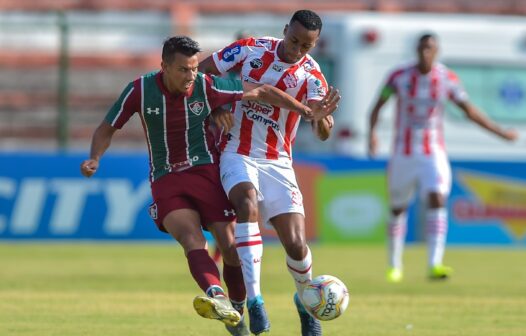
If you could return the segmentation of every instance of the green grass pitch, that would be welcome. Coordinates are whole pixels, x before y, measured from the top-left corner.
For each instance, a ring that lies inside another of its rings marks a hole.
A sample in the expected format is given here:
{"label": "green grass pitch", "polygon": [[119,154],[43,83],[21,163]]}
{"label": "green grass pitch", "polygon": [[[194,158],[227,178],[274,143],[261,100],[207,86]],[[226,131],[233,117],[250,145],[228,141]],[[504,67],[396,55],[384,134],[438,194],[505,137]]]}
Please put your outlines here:
{"label": "green grass pitch", "polygon": [[[173,244],[14,244],[0,242],[0,335],[120,336],[135,335],[175,335],[196,336],[228,335],[221,322],[202,319],[192,309],[192,298],[201,292],[191,278],[181,248]],[[455,270],[454,276],[447,282],[428,282],[425,276],[426,255],[424,246],[409,246],[405,256],[406,269],[404,283],[394,285],[384,281],[385,261],[384,246],[331,246],[313,245],[314,275],[330,274],[341,278],[347,285],[351,294],[350,306],[343,316],[333,321],[323,323],[324,335],[413,335],[424,336],[471,335],[475,336],[526,335],[526,250],[502,249],[448,248],[446,259]],[[272,335],[299,335],[299,322],[292,302],[293,284],[284,264],[284,252],[278,244],[266,244],[264,253],[262,287],[272,325]]]}

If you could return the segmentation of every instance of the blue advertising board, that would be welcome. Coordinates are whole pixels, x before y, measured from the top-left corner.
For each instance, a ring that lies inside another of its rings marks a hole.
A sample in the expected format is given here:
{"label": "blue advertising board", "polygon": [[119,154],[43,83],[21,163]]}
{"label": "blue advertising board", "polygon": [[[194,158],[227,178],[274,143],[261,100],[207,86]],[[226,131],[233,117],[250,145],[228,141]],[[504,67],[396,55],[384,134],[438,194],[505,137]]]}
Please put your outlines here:
{"label": "blue advertising board", "polygon": [[122,154],[108,154],[102,159],[99,171],[91,178],[85,178],[80,173],[80,163],[86,158],[86,154],[41,154],[37,153],[7,154],[0,154],[0,238],[5,239],[169,239],[169,235],[160,232],[149,216],[147,209],[151,202],[150,186],[148,179],[148,163],[147,154],[138,153]]}
{"label": "blue advertising board", "polygon": [[[18,240],[61,239],[139,240],[170,239],[168,235],[159,231],[148,215],[148,208],[152,201],[148,173],[148,154],[142,153],[107,153],[101,161],[100,170],[90,179],[80,176],[79,165],[86,158],[86,153],[0,153],[0,239]],[[449,218],[448,242],[459,244],[486,244],[526,246],[526,162],[452,162],[453,174],[453,183],[451,195],[448,202]],[[378,197],[385,198],[385,192],[379,187],[367,188],[366,178],[377,181],[385,172],[386,161],[353,160],[348,158],[331,156],[298,155],[294,164],[306,167],[321,167],[318,178],[305,181],[312,186],[302,185],[302,189],[312,188],[311,204],[319,209],[315,225],[321,228],[316,234],[322,234],[321,241],[333,241],[324,237],[341,233],[340,241],[354,241],[367,232],[379,232],[388,212],[386,208],[382,220],[368,221],[361,208],[370,209],[365,204],[343,211],[340,215],[333,209],[342,209],[345,200],[376,201],[375,205],[388,203],[379,201]],[[423,241],[423,224],[414,206],[410,213],[407,236],[408,241]],[[340,189],[338,196],[333,191],[324,196],[322,191],[337,182]],[[345,192],[342,180],[349,176],[349,193]],[[362,186],[352,186],[363,177]],[[364,225],[375,225],[369,231]],[[333,227],[323,230],[324,225]],[[355,225],[355,227],[342,227],[346,225]]]}

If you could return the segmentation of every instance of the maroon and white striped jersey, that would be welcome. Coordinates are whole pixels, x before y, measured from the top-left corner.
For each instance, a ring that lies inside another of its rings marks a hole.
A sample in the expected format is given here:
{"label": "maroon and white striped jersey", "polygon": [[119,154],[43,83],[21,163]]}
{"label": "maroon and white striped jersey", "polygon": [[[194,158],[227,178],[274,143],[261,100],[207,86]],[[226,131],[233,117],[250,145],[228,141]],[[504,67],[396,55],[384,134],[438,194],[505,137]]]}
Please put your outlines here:
{"label": "maroon and white striped jersey", "polygon": [[428,74],[421,74],[416,65],[406,66],[398,69],[391,73],[382,92],[383,98],[387,98],[394,92],[397,97],[394,150],[393,154],[412,155],[431,155],[445,151],[443,131],[443,122],[445,105],[449,99],[458,103],[468,100],[468,96],[459,81],[455,73],[442,64],[436,63]]}
{"label": "maroon and white striped jersey", "polygon": [[[234,68],[241,69],[241,79],[249,82],[273,85],[300,101],[321,100],[327,92],[327,84],[318,64],[308,54],[295,64],[284,63],[277,54],[278,47],[282,40],[271,37],[258,38],[250,38],[239,40],[213,54],[213,58],[217,68],[223,74]],[[257,101],[249,101],[245,100],[237,102],[233,108],[235,121],[234,126],[228,134],[222,136],[220,147],[222,151],[234,152],[256,158],[276,159],[281,158],[292,158],[292,145],[294,141],[301,116],[296,112],[276,107]]]}

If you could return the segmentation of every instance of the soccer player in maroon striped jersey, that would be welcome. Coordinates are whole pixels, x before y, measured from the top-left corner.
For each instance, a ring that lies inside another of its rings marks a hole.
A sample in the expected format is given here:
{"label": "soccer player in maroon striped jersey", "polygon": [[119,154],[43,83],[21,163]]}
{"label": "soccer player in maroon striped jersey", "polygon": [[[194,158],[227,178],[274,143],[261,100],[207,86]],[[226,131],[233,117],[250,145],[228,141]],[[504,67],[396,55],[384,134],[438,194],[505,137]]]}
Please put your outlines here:
{"label": "soccer player in maroon striped jersey", "polygon": [[[260,273],[263,248],[258,223],[259,215],[264,224],[271,224],[275,229],[287,253],[286,265],[293,278],[299,294],[306,283],[312,279],[312,257],[306,242],[304,212],[302,196],[297,184],[292,164],[292,147],[301,117],[296,111],[248,99],[236,103],[233,109],[234,127],[223,135],[221,146],[222,150],[220,166],[222,184],[236,210],[237,222],[235,229],[236,243],[242,267],[248,299],[247,303],[250,319],[250,330],[256,335],[271,330],[260,289]],[[340,97],[338,91],[329,87],[317,63],[308,53],[315,46],[322,28],[322,21],[317,14],[309,10],[296,11],[284,30],[284,40],[271,37],[241,39],[215,53],[201,63],[200,70],[220,75],[240,68],[242,79],[251,83],[270,84],[306,103],[313,111],[313,128],[320,139],[325,140],[329,136],[333,121],[331,114],[336,108]],[[301,296],[295,295],[295,301],[302,324],[302,335],[316,336],[321,334],[321,324],[307,313],[299,300]]]}
{"label": "soccer player in maroon striped jersey", "polygon": [[[150,208],[150,214],[160,230],[169,233],[182,245],[193,277],[206,296],[195,297],[194,307],[201,316],[223,321],[232,335],[243,335],[248,332],[246,326],[240,323],[242,309],[246,295],[234,239],[234,224],[235,214],[221,186],[219,178],[218,155],[211,133],[208,128],[210,112],[215,108],[242,99],[260,100],[292,109],[297,108],[308,116],[311,112],[309,108],[274,87],[267,85],[258,85],[206,75],[198,72],[198,62],[199,44],[188,37],[176,36],[165,41],[162,52],[162,70],[149,73],[129,83],[93,135],[89,159],[81,163],[81,173],[88,178],[99,169],[99,161],[109,146],[114,133],[124,125],[134,113],[139,113],[148,146],[150,162],[150,179],[154,203]],[[224,264],[223,276],[233,303],[238,303],[238,312],[227,298],[221,285],[218,269],[206,250],[207,243],[202,233],[202,228],[209,230],[214,236],[223,254]],[[217,122],[228,128],[228,123],[219,118]]]}
{"label": "soccer player in maroon striped jersey", "polygon": [[447,213],[446,202],[451,186],[451,171],[444,144],[443,131],[443,117],[445,105],[448,100],[454,102],[469,119],[485,129],[506,140],[514,141],[517,137],[516,131],[503,129],[491,121],[469,102],[468,97],[455,74],[444,65],[435,61],[438,50],[437,38],[431,34],[424,34],[419,39],[417,50],[418,62],[395,70],[390,76],[373,108],[370,118],[369,149],[370,156],[375,156],[378,143],[375,130],[380,110],[392,95],[396,95],[398,99],[397,107],[395,143],[388,167],[388,184],[391,212],[391,218],[388,225],[389,255],[389,267],[386,278],[390,282],[399,282],[403,279],[402,266],[402,259],[407,221],[406,209],[418,185],[419,196],[426,198],[428,207],[426,215],[429,279],[445,279],[453,272],[450,267],[443,265],[447,231]]}

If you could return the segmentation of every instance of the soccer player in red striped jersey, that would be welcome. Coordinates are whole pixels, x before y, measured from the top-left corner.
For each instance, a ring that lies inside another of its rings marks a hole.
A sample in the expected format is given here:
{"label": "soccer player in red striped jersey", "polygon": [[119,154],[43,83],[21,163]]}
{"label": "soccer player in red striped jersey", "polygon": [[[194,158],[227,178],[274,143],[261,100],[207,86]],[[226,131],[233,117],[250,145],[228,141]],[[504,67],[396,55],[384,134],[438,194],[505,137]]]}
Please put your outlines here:
{"label": "soccer player in red striped jersey", "polygon": [[[296,284],[297,290],[301,295],[304,284],[312,279],[312,257],[306,242],[303,201],[292,166],[292,148],[301,116],[296,111],[244,98],[233,107],[234,125],[230,131],[223,134],[221,145],[222,150],[220,166],[222,184],[236,210],[237,220],[235,231],[238,254],[241,260],[248,300],[247,304],[250,318],[250,328],[254,335],[269,331],[270,327],[260,288],[260,273],[263,248],[258,223],[259,215],[265,224],[271,224],[275,229],[286,251],[286,265]],[[336,108],[340,97],[338,91],[328,86],[318,64],[308,53],[315,46],[322,28],[322,21],[317,14],[309,10],[301,10],[294,13],[289,23],[285,27],[283,40],[271,37],[241,39],[218,51],[202,62],[200,68],[205,72],[220,74],[241,69],[241,76],[244,81],[272,85],[306,103],[313,111],[312,127],[322,141],[328,138],[333,122],[331,114]],[[319,322],[306,313],[296,294],[295,299],[302,323],[302,335],[321,335],[321,327]]]}
{"label": "soccer player in red striped jersey", "polygon": [[375,131],[380,110],[392,95],[396,95],[397,99],[394,146],[388,165],[388,182],[391,211],[391,218],[388,225],[389,255],[389,268],[387,272],[387,280],[391,282],[399,282],[403,279],[402,260],[407,218],[406,210],[418,185],[419,197],[425,197],[428,205],[426,215],[429,279],[445,279],[451,274],[452,268],[443,265],[447,231],[447,213],[446,202],[451,186],[451,171],[444,144],[443,129],[443,119],[445,104],[449,100],[456,104],[472,122],[510,142],[518,137],[514,130],[505,130],[492,122],[473,105],[469,102],[468,97],[455,73],[442,64],[435,61],[438,50],[437,38],[432,34],[424,34],[419,39],[417,50],[418,62],[398,69],[391,73],[370,115],[369,152],[370,156],[375,156],[378,143]]}
{"label": "soccer player in red striped jersey", "polygon": [[[176,36],[165,41],[162,52],[162,70],[149,73],[129,83],[93,135],[89,159],[81,163],[81,173],[89,178],[99,169],[99,161],[109,146],[114,133],[123,127],[133,114],[137,113],[141,119],[148,147],[150,162],[150,179],[154,203],[150,208],[150,214],[160,230],[167,232],[182,245],[193,277],[206,296],[198,296],[194,301],[194,307],[201,316],[223,321],[232,335],[242,335],[248,332],[246,325],[240,323],[242,310],[246,294],[234,240],[234,226],[235,214],[221,186],[219,176],[218,153],[208,126],[210,113],[217,107],[243,99],[259,100],[293,109],[298,109],[308,116],[310,109],[292,97],[269,85],[257,85],[198,73],[198,62],[199,44],[188,37]],[[202,233],[202,228],[211,232],[223,254],[224,262],[223,275],[232,303],[228,300],[222,287],[217,267],[207,252],[207,243]],[[224,126],[229,126],[219,118],[218,122]],[[232,306],[238,302],[238,311]]]}

